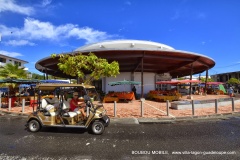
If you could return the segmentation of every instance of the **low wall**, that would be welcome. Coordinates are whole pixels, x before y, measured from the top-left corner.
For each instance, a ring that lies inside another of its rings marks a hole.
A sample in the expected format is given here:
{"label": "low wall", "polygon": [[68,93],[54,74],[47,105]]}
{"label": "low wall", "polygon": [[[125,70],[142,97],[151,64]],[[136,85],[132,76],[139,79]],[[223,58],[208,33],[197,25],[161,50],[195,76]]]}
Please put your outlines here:
{"label": "low wall", "polygon": [[[208,108],[215,107],[215,101],[214,99],[212,100],[195,100],[193,101],[194,103],[194,107],[195,109],[200,108]],[[176,102],[171,102],[171,108],[174,109],[179,110],[188,109],[192,109],[192,101],[175,101]],[[232,99],[230,98],[226,98],[222,99],[218,99],[218,107],[226,106],[231,105],[232,105]],[[240,103],[240,99],[234,99],[234,104],[239,103]]]}

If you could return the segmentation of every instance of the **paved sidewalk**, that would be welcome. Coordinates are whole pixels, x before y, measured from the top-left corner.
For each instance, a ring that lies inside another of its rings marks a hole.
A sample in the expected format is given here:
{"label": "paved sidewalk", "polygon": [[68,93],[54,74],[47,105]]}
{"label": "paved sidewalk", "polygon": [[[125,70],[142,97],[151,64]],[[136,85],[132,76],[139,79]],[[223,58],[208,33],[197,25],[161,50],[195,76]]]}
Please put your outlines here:
{"label": "paved sidewalk", "polygon": [[[173,123],[181,121],[193,121],[197,120],[216,119],[222,119],[234,116],[240,116],[240,104],[235,104],[235,110],[233,113],[231,105],[227,106],[219,107],[217,115],[215,112],[215,108],[209,108],[207,107],[203,109],[196,109],[194,117],[192,114],[192,110],[181,110],[169,109],[171,117],[166,115],[166,102],[162,102],[146,101],[144,103],[144,114],[141,118],[141,103],[138,99],[129,103],[117,103],[117,113],[114,117],[114,103],[104,103],[107,113],[111,119],[111,124],[141,124],[146,123],[144,124],[151,123]],[[0,108],[0,116],[5,114],[21,116],[27,116],[33,111],[33,107],[25,106],[24,108],[24,112],[22,112],[23,107],[22,109],[21,105],[16,107],[12,107],[10,112],[8,108]],[[227,98],[227,95],[211,95],[205,96],[193,95],[193,99],[198,100],[202,99],[203,100],[210,99],[223,98]],[[185,97],[182,97],[182,100],[190,100]]]}
{"label": "paved sidewalk", "polygon": [[[129,118],[119,118],[111,117],[111,122],[110,122],[112,125],[117,124],[131,125],[135,124],[169,124],[178,122],[191,121],[197,121],[219,119],[227,119],[231,117],[239,117],[240,119],[240,112],[235,112],[231,113],[217,114],[212,115],[198,116],[188,116],[184,117],[166,118],[142,118],[144,117],[136,118],[133,117]],[[11,112],[0,110],[0,116],[8,115],[13,116],[22,116],[28,118],[26,117],[30,114],[28,113],[23,113]]]}

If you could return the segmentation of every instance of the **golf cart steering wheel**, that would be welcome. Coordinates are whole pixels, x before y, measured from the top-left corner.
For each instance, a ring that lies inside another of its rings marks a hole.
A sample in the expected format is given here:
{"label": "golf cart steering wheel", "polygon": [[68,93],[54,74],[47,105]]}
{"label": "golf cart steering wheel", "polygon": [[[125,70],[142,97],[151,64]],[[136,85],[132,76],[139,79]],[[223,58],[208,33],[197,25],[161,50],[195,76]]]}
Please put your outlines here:
{"label": "golf cart steering wheel", "polygon": [[91,107],[91,101],[89,96],[85,95],[84,96],[84,102],[85,102],[87,107]]}

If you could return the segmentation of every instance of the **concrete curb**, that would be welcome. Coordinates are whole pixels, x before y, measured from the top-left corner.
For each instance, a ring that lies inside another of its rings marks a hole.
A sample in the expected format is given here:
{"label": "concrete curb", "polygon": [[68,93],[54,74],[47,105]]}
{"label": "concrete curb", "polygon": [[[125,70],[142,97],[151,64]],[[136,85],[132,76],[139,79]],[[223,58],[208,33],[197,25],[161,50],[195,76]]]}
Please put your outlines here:
{"label": "concrete curb", "polygon": [[[113,124],[123,124],[127,125],[136,124],[169,124],[178,122],[193,121],[207,120],[220,119],[227,119],[231,117],[240,117],[240,112],[234,112],[230,113],[216,114],[211,115],[197,116],[180,117],[170,118],[132,118],[110,118],[110,123]],[[5,111],[1,111],[0,109],[0,116],[8,115],[17,116],[22,116],[26,117],[30,114],[26,113],[20,113]]]}
{"label": "concrete curb", "polygon": [[16,112],[2,111],[0,109],[0,115],[2,116],[3,115],[7,115],[5,114],[9,115],[20,116],[27,116],[30,114],[26,113],[21,113],[17,112],[16,114]]}
{"label": "concrete curb", "polygon": [[232,117],[240,117],[240,112],[235,112],[233,113],[227,113],[211,115],[201,116],[195,116],[183,117],[167,118],[138,118],[139,124],[153,124],[157,123],[166,124],[179,122],[186,121],[195,121],[204,120],[221,119],[226,119]]}

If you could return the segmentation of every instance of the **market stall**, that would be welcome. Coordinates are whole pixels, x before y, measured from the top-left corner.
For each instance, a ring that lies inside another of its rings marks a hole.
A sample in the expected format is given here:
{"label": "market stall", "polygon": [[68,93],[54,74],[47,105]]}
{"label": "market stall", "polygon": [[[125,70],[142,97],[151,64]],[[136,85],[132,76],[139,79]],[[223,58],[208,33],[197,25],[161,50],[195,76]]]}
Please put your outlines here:
{"label": "market stall", "polygon": [[31,101],[33,104],[34,100],[34,92],[33,90],[33,94],[29,95],[27,95],[21,94],[21,85],[27,85],[31,86],[31,84],[35,84],[40,82],[37,80],[18,79],[1,79],[0,81],[2,88],[3,86],[8,89],[7,90],[7,91],[3,93],[5,94],[1,94],[1,104],[4,105],[8,106],[9,100],[11,97],[11,107],[13,107],[16,105],[21,105],[22,99],[25,99],[27,103],[28,102],[29,102],[31,106]]}
{"label": "market stall", "polygon": [[[221,82],[207,82],[206,86],[207,84],[206,92],[207,94],[211,94],[222,95],[226,94],[226,90],[224,86],[222,85],[225,83]],[[201,87],[205,86],[205,83],[202,83],[198,85]]]}
{"label": "market stall", "polygon": [[182,94],[179,92],[178,87],[184,84],[194,83],[198,83],[201,81],[197,80],[191,80],[185,79],[187,80],[181,80],[165,81],[159,81],[155,83],[158,85],[166,85],[175,86],[175,88],[168,90],[164,90],[150,91],[147,96],[147,98],[152,100],[159,101],[178,101],[181,96],[182,98]]}
{"label": "market stall", "polygon": [[[112,91],[113,92],[110,92],[106,95],[105,96],[103,100],[103,102],[112,102],[117,101],[115,102],[124,101],[130,101],[135,100],[136,93],[132,92],[134,91],[129,92],[125,91],[120,92],[116,92]],[[125,86],[126,85],[139,85],[142,83],[140,82],[124,80],[123,81],[109,82],[108,85],[112,86],[121,85]],[[124,86],[123,88],[125,88]]]}
{"label": "market stall", "polygon": [[122,100],[123,101],[130,101],[135,100],[134,92],[110,92],[109,94],[105,95],[104,100],[103,98],[103,102],[114,102],[114,101],[118,102]]}
{"label": "market stall", "polygon": [[158,101],[167,101],[167,100],[171,101],[175,101],[179,100],[180,96],[181,97],[183,96],[178,92],[176,90],[162,91],[163,90],[155,91],[154,90],[150,91],[147,95],[147,99]]}

